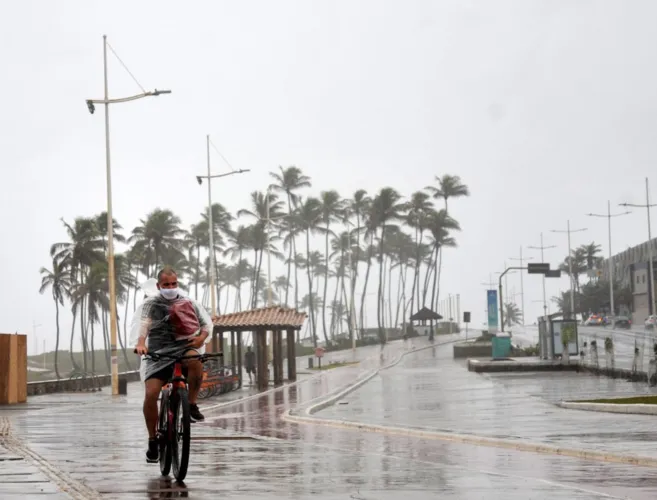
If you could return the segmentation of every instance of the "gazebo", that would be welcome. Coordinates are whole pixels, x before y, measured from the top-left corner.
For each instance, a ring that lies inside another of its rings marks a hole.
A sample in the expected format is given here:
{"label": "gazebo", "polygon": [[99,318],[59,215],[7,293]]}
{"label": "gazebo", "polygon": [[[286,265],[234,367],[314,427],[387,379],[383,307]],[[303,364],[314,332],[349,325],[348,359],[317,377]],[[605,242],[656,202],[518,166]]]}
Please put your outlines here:
{"label": "gazebo", "polygon": [[296,380],[295,332],[301,329],[307,315],[294,309],[277,306],[268,307],[222,315],[213,317],[213,331],[212,346],[214,352],[224,352],[224,333],[230,332],[231,358],[232,365],[237,367],[240,384],[242,386],[242,332],[252,332],[254,341],[254,348],[256,355],[256,376],[258,389],[263,390],[269,386],[269,378],[267,344],[267,332],[272,331],[273,370],[274,384],[279,385],[283,383],[283,331],[287,332],[286,342],[288,367],[287,372],[289,380]]}
{"label": "gazebo", "polygon": [[430,338],[434,337],[433,336],[433,322],[444,318],[439,314],[426,307],[423,307],[410,317],[411,326],[414,321],[421,321],[423,326],[425,326],[427,321],[431,322]]}

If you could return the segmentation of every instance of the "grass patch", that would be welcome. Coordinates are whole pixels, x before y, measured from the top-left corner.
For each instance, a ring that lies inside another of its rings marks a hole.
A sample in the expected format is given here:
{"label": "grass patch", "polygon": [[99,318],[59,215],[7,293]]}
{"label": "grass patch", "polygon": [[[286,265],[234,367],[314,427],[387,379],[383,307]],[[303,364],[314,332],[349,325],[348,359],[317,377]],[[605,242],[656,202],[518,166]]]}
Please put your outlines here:
{"label": "grass patch", "polygon": [[356,361],[354,362],[333,362],[326,364],[322,364],[322,367],[316,366],[312,368],[310,369],[312,370],[327,370],[336,368],[341,367],[355,365],[359,363],[360,362]]}
{"label": "grass patch", "polygon": [[650,404],[654,405],[657,404],[657,395],[649,395],[645,396],[640,396],[623,398],[607,399],[586,400],[576,401],[572,401],[578,403],[593,403],[616,404]]}

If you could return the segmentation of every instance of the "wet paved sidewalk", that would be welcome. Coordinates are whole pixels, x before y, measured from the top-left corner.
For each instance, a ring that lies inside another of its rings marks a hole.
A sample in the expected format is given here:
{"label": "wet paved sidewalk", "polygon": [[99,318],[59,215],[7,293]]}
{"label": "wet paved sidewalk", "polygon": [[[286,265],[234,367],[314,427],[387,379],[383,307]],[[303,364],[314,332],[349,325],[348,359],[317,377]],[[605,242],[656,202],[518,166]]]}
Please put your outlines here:
{"label": "wet paved sidewalk", "polygon": [[[109,398],[106,392],[98,394],[45,396],[30,399],[32,409],[13,411],[13,431],[32,450],[55,465],[75,480],[87,485],[108,499],[184,498],[250,498],[383,499],[483,499],[492,500],[633,498],[654,499],[657,486],[657,469],[581,461],[575,459],[318,426],[292,424],[280,418],[290,408],[320,399],[381,365],[379,347],[358,349],[359,365],[323,372],[294,385],[226,405],[221,397],[206,406],[207,423],[194,425],[190,473],[183,487],[160,477],[158,467],[144,463],[145,434],[140,408],[143,395],[140,384],[130,384],[128,397]],[[373,422],[383,413],[401,417],[403,408],[421,414],[436,413],[436,401],[413,401],[408,395],[449,375],[440,368],[442,352],[451,353],[451,346],[432,349],[408,356],[397,367],[382,373],[380,380],[388,379],[385,401],[369,404],[372,413],[359,415]],[[355,408],[356,394],[384,387],[378,377],[348,397],[349,405],[337,405],[334,409]],[[385,346],[383,364],[395,358],[406,347],[400,342]],[[447,412],[462,422],[477,418],[471,406],[458,416],[456,406]],[[406,373],[414,364],[425,375],[412,384]],[[454,383],[443,392],[455,392],[460,385]],[[415,424],[407,410],[407,424]],[[423,339],[415,339],[416,346],[427,342]],[[508,418],[502,410],[497,420]],[[494,384],[503,393],[504,385]]]}
{"label": "wet paved sidewalk", "polygon": [[559,401],[626,395],[655,394],[657,390],[644,383],[631,383],[621,380],[567,372],[488,374],[484,376],[467,371],[463,361],[452,359],[451,349],[440,347],[434,350],[424,351],[407,356],[397,367],[382,372],[369,383],[344,398],[340,403],[318,413],[319,417],[364,421],[386,425],[408,425],[458,433],[542,443],[571,448],[580,448],[617,453],[657,457],[657,432],[654,416],[622,415],[566,410],[552,404]]}

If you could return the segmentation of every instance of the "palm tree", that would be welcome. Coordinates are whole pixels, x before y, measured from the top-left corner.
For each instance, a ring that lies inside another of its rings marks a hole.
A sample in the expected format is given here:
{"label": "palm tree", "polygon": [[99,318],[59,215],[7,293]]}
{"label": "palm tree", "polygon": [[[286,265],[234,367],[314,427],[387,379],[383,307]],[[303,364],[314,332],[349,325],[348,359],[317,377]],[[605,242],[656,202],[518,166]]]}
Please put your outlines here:
{"label": "palm tree", "polygon": [[[311,254],[310,245],[310,240],[311,234],[317,232],[321,218],[321,212],[322,206],[319,200],[311,197],[299,202],[299,205],[295,212],[294,216],[296,224],[305,232],[306,238],[306,259],[309,264]],[[311,332],[315,348],[317,345],[317,338],[315,318],[315,306],[312,283],[312,270],[310,265],[307,264],[308,292]]]}
{"label": "palm tree", "polygon": [[241,285],[245,275],[240,273],[247,271],[245,265],[240,265],[243,261],[243,253],[251,247],[251,228],[241,225],[229,235],[229,245],[224,251],[224,256],[229,255],[232,260],[237,259],[238,264],[236,268],[237,275],[236,279],[240,286],[238,293],[236,306],[237,310],[241,310],[242,306],[241,299]]}
{"label": "palm tree", "polygon": [[[107,287],[107,266],[106,262],[97,262],[91,266],[89,273],[85,282],[77,284],[74,288],[71,295],[74,306],[84,310],[91,333],[90,340],[86,331],[83,335],[83,344],[85,344],[91,349],[91,371],[95,374],[95,345],[94,347],[95,334],[94,325],[100,321],[99,309],[109,309],[109,300],[105,291]],[[105,352],[108,372],[111,368],[107,343],[105,341]]]}
{"label": "palm tree", "polygon": [[181,219],[170,210],[158,208],[148,214],[145,220],[140,220],[141,225],[133,229],[132,234],[128,241],[144,254],[144,265],[143,272],[148,277],[153,276],[159,266],[163,264],[163,258],[166,254],[170,259],[174,253],[182,254],[184,230],[180,229]]}
{"label": "palm tree", "polygon": [[[324,191],[320,193],[321,213],[321,220],[323,231],[325,235],[325,267],[329,269],[329,237],[331,233],[330,228],[330,224],[337,221],[342,209],[342,202],[337,191],[332,190],[330,191]],[[323,297],[322,320],[325,337],[327,335],[326,314],[328,283],[328,279],[324,279],[324,284]]]}
{"label": "palm tree", "polygon": [[64,261],[57,262],[57,260],[53,258],[52,270],[42,267],[40,271],[42,275],[41,287],[39,293],[43,294],[49,287],[51,289],[52,297],[55,303],[56,309],[56,340],[54,364],[57,379],[60,379],[58,364],[58,353],[60,336],[59,311],[59,306],[64,304],[64,298],[70,298],[71,278],[71,273]]}
{"label": "palm tree", "polygon": [[414,299],[417,291],[418,308],[419,308],[420,294],[419,274],[421,269],[422,256],[422,241],[424,232],[429,222],[429,218],[434,212],[433,205],[428,194],[421,191],[416,191],[411,197],[408,207],[407,223],[415,232],[415,270],[411,290],[411,311],[413,311]]}
{"label": "palm tree", "polygon": [[388,187],[381,189],[372,202],[370,219],[374,222],[374,227],[382,230],[379,238],[379,275],[377,313],[377,319],[379,331],[379,335],[382,342],[385,342],[383,297],[384,247],[386,234],[386,230],[395,227],[393,223],[402,219],[404,215],[403,212],[406,208],[401,196],[394,188]]}
{"label": "palm tree", "polygon": [[200,281],[201,274],[200,267],[201,259],[200,254],[201,248],[208,246],[209,235],[208,234],[208,225],[207,221],[203,221],[192,225],[189,231],[185,236],[185,240],[190,256],[190,263],[192,260],[192,255],[194,255],[193,264],[194,262],[194,277],[195,299],[198,300],[198,284]]}
{"label": "palm tree", "polygon": [[[287,286],[285,290],[285,304],[288,304],[289,285],[291,274],[291,267],[293,263],[292,255],[296,255],[296,236],[300,233],[294,223],[294,218],[292,217],[293,209],[297,206],[299,199],[297,191],[311,186],[310,178],[302,173],[302,170],[295,166],[291,166],[286,168],[278,167],[282,173],[270,172],[271,176],[276,182],[270,186],[274,192],[284,193],[287,199],[288,210],[287,214],[288,216],[285,220],[287,232],[284,238],[286,246],[288,247],[287,270]],[[297,273],[297,269],[295,265],[295,308],[298,307],[298,282],[296,277]]]}
{"label": "palm tree", "polygon": [[[103,250],[104,245],[100,238],[96,224],[93,218],[77,217],[72,226],[61,219],[65,227],[70,240],[69,242],[56,243],[51,246],[50,253],[54,260],[67,266],[71,275],[71,282],[76,285],[84,285],[88,271],[93,264],[103,260]],[[79,313],[81,335],[83,351],[83,362],[86,372],[86,335],[85,306],[83,297],[79,303],[72,303],[73,318],[70,343],[70,353],[73,365],[77,367],[72,351],[76,320]]]}
{"label": "palm tree", "polygon": [[469,189],[466,185],[462,183],[459,176],[446,174],[441,177],[436,176],[435,179],[438,184],[438,187],[431,186],[427,186],[427,190],[432,194],[434,198],[440,198],[444,199],[445,205],[445,210],[448,211],[448,199],[466,196],[470,195]]}
{"label": "palm tree", "polygon": [[505,303],[505,326],[510,327],[516,324],[521,324],[521,313],[516,303]]}

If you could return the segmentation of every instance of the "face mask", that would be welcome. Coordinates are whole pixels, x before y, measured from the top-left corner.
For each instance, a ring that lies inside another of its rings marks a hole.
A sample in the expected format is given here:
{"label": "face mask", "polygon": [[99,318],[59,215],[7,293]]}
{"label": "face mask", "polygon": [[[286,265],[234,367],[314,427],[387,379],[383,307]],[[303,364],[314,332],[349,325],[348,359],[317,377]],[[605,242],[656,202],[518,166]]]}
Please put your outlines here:
{"label": "face mask", "polygon": [[172,300],[176,298],[178,295],[178,288],[173,288],[171,289],[160,289],[160,293],[162,297],[168,300]]}

